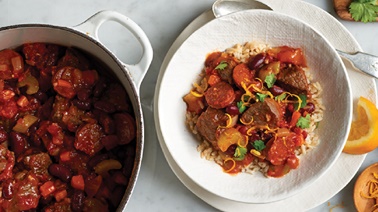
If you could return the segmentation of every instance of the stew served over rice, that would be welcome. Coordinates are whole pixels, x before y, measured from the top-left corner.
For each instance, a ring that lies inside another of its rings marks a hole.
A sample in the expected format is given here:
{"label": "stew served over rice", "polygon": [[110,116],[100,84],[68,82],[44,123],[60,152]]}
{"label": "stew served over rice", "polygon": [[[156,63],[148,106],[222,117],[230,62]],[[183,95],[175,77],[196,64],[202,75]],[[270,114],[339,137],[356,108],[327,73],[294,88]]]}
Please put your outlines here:
{"label": "stew served over rice", "polygon": [[252,43],[248,43],[242,46],[238,45],[223,52],[214,52],[209,54],[204,62],[205,67],[198,83],[194,83],[192,90],[182,98],[187,105],[187,125],[202,141],[198,148],[203,157],[214,161],[223,167],[224,172],[233,174],[258,170],[270,177],[281,177],[299,166],[299,156],[316,145],[317,139],[314,131],[318,122],[322,119],[322,112],[323,108],[319,96],[321,89],[318,83],[313,83],[307,69],[307,65],[303,49],[284,46],[270,48]]}
{"label": "stew served over rice", "polygon": [[0,211],[114,211],[121,201],[130,177],[134,162],[136,127],[132,108],[126,92],[120,83],[109,75],[95,60],[74,49],[52,44],[38,43],[23,44],[16,50],[7,49],[0,51]]}

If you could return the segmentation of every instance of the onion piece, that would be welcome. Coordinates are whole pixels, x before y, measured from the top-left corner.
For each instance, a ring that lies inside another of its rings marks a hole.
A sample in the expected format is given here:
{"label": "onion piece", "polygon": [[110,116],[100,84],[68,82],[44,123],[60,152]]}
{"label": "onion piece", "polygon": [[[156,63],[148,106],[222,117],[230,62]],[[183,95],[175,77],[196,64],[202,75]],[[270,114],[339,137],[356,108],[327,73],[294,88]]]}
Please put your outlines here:
{"label": "onion piece", "polygon": [[241,143],[240,144],[246,143],[245,142],[245,136],[240,133],[237,129],[233,128],[227,128],[221,133],[217,141],[217,144],[220,150],[223,152],[227,151],[227,149],[232,145]]}
{"label": "onion piece", "polygon": [[282,113],[280,105],[274,100],[270,98],[265,98],[264,100],[267,104],[269,107],[271,111],[276,117],[279,120],[283,119],[282,118]]}
{"label": "onion piece", "polygon": [[276,135],[278,136],[276,137],[285,137],[290,135],[291,133],[291,131],[287,128],[279,128],[277,131]]}
{"label": "onion piece", "polygon": [[27,132],[31,125],[33,125],[37,120],[38,122],[38,118],[32,115],[27,114],[22,118],[18,119],[17,123],[16,124],[13,128],[14,131],[21,133],[27,133]]}
{"label": "onion piece", "polygon": [[14,71],[19,73],[20,72],[22,71],[24,66],[23,65],[23,61],[21,57],[22,56],[15,56],[17,57],[13,57],[12,56],[11,61],[13,68]]}

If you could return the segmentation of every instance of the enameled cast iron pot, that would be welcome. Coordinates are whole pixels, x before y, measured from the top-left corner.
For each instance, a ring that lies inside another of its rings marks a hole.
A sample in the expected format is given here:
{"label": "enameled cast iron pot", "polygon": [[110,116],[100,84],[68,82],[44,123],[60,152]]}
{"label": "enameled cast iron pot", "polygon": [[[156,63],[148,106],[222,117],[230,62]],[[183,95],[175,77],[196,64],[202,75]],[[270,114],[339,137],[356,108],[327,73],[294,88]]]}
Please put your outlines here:
{"label": "enameled cast iron pot", "polygon": [[[142,157],[144,142],[144,122],[139,93],[141,83],[152,61],[153,53],[149,40],[141,28],[133,21],[121,14],[113,11],[100,11],[81,24],[74,27],[66,27],[42,24],[26,24],[9,26],[0,28],[0,49],[15,48],[20,46],[25,43],[38,42],[51,43],[69,47],[74,47],[79,49],[98,59],[110,69],[123,85],[130,98],[135,115],[137,129],[136,138],[136,148],[134,165],[130,180],[118,209],[120,211],[125,208],[133,190],[139,173]],[[113,21],[117,22],[126,28],[136,37],[143,49],[143,54],[137,64],[130,65],[122,62],[98,40],[98,28],[106,21]]]}

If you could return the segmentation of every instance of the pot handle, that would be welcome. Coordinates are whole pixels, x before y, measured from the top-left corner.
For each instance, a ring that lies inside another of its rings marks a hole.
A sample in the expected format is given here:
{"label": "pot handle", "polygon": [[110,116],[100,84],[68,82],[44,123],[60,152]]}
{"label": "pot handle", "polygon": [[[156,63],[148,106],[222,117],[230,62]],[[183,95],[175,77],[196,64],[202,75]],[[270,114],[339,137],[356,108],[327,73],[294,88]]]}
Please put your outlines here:
{"label": "pot handle", "polygon": [[128,64],[122,63],[130,73],[139,94],[139,92],[141,83],[151,63],[153,56],[153,52],[152,47],[148,38],[142,29],[133,21],[129,18],[120,13],[113,11],[105,10],[97,13],[92,16],[79,25],[72,27],[86,34],[91,36],[99,41],[98,32],[100,26],[104,23],[108,21],[113,21],[117,22],[128,29],[138,40],[142,47],[143,51],[141,58],[137,64]]}

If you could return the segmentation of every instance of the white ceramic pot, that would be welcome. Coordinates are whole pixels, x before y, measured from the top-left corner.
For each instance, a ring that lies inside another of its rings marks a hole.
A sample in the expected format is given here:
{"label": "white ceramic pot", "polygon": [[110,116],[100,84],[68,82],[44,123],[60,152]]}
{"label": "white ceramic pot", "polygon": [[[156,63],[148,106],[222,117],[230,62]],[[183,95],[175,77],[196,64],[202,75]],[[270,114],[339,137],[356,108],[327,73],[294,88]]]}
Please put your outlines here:
{"label": "white ceramic pot", "polygon": [[[149,40],[141,28],[133,21],[121,14],[113,11],[100,11],[81,24],[74,27],[69,27],[40,24],[26,24],[9,26],[0,28],[0,49],[11,48],[15,48],[25,43],[40,42],[58,44],[64,46],[77,48],[90,55],[98,59],[108,67],[122,83],[130,98],[135,115],[137,129],[136,144],[136,149],[134,165],[131,177],[122,200],[118,208],[119,211],[125,208],[128,201],[135,186],[140,168],[142,157],[144,142],[144,124],[139,93],[141,83],[152,61],[153,53]],[[139,42],[143,50],[143,55],[138,63],[132,65],[123,63],[98,40],[98,31],[101,25],[107,21],[113,21],[117,22],[129,30]]]}

